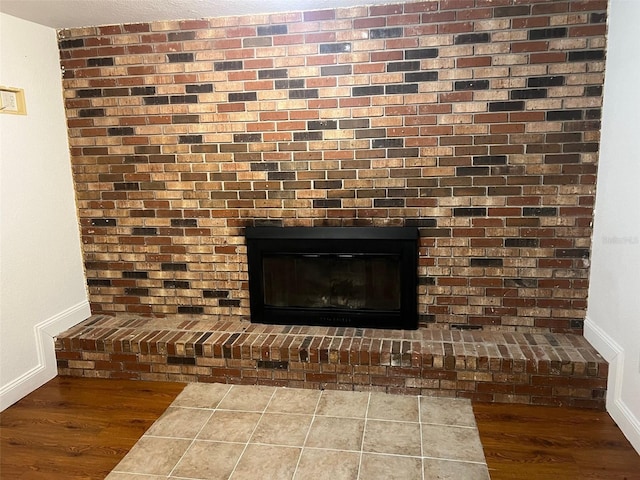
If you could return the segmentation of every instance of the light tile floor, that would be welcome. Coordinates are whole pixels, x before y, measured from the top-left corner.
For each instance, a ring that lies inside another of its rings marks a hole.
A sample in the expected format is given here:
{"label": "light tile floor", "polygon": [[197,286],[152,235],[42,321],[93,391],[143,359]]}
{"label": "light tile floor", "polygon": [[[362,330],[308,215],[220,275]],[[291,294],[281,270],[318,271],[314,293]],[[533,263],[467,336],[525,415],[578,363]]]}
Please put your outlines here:
{"label": "light tile floor", "polygon": [[468,400],[344,391],[321,391],[273,387],[214,384],[189,384],[111,473],[106,480],[196,479],[201,480],[309,479],[352,480],[386,479],[419,480],[490,480],[471,405]]}

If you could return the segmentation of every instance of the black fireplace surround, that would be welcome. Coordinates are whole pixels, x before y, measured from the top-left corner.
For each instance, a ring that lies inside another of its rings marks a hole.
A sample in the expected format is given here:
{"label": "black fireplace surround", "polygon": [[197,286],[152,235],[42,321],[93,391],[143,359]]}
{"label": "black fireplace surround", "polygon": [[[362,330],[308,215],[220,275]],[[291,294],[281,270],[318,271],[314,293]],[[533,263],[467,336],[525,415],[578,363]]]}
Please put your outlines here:
{"label": "black fireplace surround", "polygon": [[297,325],[312,325],[398,329],[416,329],[418,324],[417,305],[417,278],[418,232],[416,228],[406,227],[281,227],[260,226],[246,228],[251,321],[258,323]]}

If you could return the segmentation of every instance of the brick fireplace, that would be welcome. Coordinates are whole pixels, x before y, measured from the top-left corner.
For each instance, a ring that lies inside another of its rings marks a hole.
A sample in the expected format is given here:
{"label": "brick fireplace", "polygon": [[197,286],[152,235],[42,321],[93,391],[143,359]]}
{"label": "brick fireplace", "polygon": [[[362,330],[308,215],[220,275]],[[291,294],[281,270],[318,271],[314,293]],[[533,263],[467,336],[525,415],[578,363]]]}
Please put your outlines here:
{"label": "brick fireplace", "polygon": [[186,315],[231,322],[248,319],[250,305],[244,232],[247,226],[409,226],[419,229],[418,296],[419,331],[474,328],[501,334],[581,334],[587,301],[590,241],[598,155],[606,38],[606,0],[442,0],[369,7],[79,28],[59,32],[71,153],[91,306],[94,314],[181,318]]}

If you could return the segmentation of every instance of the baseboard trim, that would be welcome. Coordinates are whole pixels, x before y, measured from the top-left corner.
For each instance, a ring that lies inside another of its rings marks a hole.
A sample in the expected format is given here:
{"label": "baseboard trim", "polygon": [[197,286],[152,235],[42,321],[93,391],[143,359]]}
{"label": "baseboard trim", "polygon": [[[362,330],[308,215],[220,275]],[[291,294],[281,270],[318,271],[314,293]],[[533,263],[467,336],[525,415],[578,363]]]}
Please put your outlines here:
{"label": "baseboard trim", "polygon": [[584,325],[584,336],[591,345],[609,362],[609,373],[608,377],[606,407],[609,413],[638,453],[640,453],[640,421],[629,408],[621,396],[625,356],[625,350],[603,330],[587,316]]}
{"label": "baseboard trim", "polygon": [[35,343],[38,359],[38,364],[12,381],[0,387],[0,411],[4,410],[57,375],[57,370],[53,338],[61,332],[83,321],[91,315],[89,303],[85,300],[39,323],[34,326]]}

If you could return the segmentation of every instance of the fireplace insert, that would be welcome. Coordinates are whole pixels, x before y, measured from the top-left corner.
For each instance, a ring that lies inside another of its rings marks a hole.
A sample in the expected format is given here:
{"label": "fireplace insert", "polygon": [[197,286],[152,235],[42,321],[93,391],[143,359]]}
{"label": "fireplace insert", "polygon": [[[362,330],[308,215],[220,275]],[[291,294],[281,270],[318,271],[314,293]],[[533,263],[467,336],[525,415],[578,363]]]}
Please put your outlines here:
{"label": "fireplace insert", "polygon": [[265,227],[246,228],[251,320],[258,323],[301,325],[321,325],[399,329],[417,329],[417,262],[418,230],[410,227]]}

